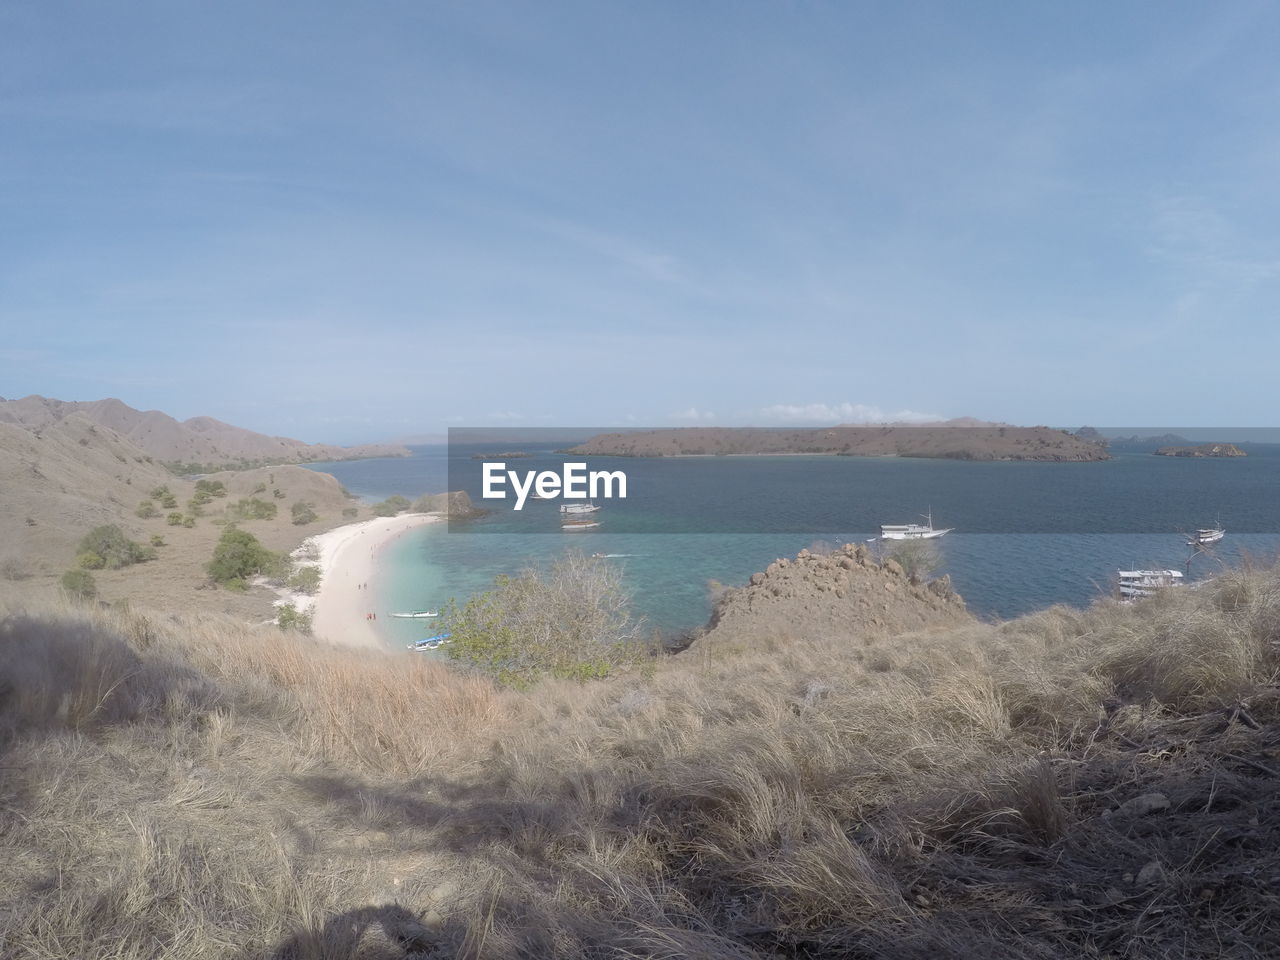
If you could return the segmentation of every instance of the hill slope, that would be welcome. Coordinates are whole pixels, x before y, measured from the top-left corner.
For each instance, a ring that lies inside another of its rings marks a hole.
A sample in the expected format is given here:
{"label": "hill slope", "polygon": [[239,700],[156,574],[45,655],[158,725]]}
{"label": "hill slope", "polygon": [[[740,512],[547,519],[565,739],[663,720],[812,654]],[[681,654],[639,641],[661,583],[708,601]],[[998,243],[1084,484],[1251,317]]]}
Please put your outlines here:
{"label": "hill slope", "polygon": [[704,427],[676,428],[598,435],[571,449],[575,454],[653,457],[703,455],[787,455],[812,454],[867,456],[888,456],[977,460],[1091,461],[1110,459],[1104,446],[1049,427],[959,427],[927,426],[842,427],[803,429]]}
{"label": "hill slope", "polygon": [[0,421],[39,432],[73,414],[113,431],[159,461],[231,466],[246,463],[289,463],[331,461],[380,456],[409,456],[409,451],[400,445],[374,444],[347,448],[325,444],[309,444],[287,438],[268,436],[227,424],[210,417],[195,417],[181,422],[159,411],[139,411],[114,398],[88,402],[68,402],[33,395],[25,398],[0,402]]}

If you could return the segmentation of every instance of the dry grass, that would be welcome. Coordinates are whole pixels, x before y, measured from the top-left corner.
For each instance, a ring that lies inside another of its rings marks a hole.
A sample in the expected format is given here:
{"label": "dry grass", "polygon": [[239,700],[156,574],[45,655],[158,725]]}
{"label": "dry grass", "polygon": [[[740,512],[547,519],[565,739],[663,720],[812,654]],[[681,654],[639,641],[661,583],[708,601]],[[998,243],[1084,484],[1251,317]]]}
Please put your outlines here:
{"label": "dry grass", "polygon": [[765,642],[752,651],[711,659],[694,648],[655,671],[593,684],[548,683],[522,695],[411,657],[330,649],[289,634],[208,618],[63,607],[13,614],[0,629],[4,780],[0,814],[0,941],[13,957],[707,957],[1200,957],[1273,955],[1280,912],[1280,575],[1255,569],[1132,607],[1055,608],[1011,623],[855,641]]}

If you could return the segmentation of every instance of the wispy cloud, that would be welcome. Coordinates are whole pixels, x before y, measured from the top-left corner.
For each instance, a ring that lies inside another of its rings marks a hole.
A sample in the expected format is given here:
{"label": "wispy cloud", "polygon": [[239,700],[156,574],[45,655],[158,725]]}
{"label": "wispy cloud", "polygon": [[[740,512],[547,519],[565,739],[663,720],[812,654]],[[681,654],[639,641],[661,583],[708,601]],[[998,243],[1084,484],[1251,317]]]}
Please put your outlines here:
{"label": "wispy cloud", "polygon": [[684,410],[676,412],[670,415],[670,419],[695,422],[704,422],[711,421],[716,419],[716,413],[709,411],[704,411],[692,406]]}
{"label": "wispy cloud", "polygon": [[889,412],[878,406],[847,402],[834,404],[820,403],[798,404],[775,404],[762,409],[760,414],[770,421],[830,423],[829,422],[861,423],[902,422],[929,422],[944,419],[939,415],[906,409]]}

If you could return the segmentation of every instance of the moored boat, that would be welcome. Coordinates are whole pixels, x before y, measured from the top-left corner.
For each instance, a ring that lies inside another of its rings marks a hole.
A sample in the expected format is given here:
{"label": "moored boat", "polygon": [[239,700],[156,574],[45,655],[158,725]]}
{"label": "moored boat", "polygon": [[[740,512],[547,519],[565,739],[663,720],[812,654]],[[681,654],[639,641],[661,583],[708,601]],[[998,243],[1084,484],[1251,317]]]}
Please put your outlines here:
{"label": "moored boat", "polygon": [[896,525],[892,524],[881,525],[880,540],[899,540],[932,539],[940,537],[952,531],[955,528],[934,529],[931,512],[925,516],[926,524],[913,523]]}
{"label": "moored boat", "polygon": [[1221,541],[1225,536],[1226,531],[1220,525],[1213,528],[1204,528],[1196,530],[1194,535],[1186,541],[1188,546],[1203,546]]}
{"label": "moored boat", "polygon": [[1152,595],[1161,590],[1180,585],[1184,582],[1184,575],[1181,571],[1165,569],[1166,570],[1117,570],[1117,594],[1121,600],[1129,601]]}
{"label": "moored boat", "polygon": [[443,645],[451,642],[451,632],[443,632],[432,637],[421,639],[407,646],[407,649],[414,651],[424,651],[436,649]]}
{"label": "moored boat", "polygon": [[426,610],[424,611],[418,611],[388,614],[393,618],[410,619],[419,619],[434,618],[439,616],[439,610]]}
{"label": "moored boat", "polygon": [[600,507],[589,501],[585,503],[567,503],[560,506],[560,513],[567,516],[572,515],[588,514],[598,511]]}

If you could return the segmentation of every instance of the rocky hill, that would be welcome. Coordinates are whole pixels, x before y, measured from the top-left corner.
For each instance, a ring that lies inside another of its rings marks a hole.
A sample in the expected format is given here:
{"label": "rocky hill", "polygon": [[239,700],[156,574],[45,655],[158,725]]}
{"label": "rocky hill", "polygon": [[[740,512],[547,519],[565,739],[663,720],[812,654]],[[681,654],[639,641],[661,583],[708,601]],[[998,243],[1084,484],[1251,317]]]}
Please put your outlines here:
{"label": "rocky hill", "polygon": [[854,639],[888,633],[901,633],[973,623],[962,598],[952,588],[948,577],[926,583],[913,581],[892,558],[879,563],[864,545],[847,544],[831,554],[802,550],[794,560],[779,558],[762,571],[753,574],[747,586],[726,590],[715,602],[711,621],[698,643],[725,641],[739,644],[781,639]]}
{"label": "rocky hill", "polygon": [[1155,455],[1177,457],[1203,458],[1208,457],[1243,457],[1248,456],[1246,452],[1233,444],[1210,443],[1190,446],[1167,446],[1161,447],[1155,451]]}
{"label": "rocky hill", "polygon": [[400,445],[376,444],[348,447],[325,444],[310,444],[288,438],[268,436],[202,416],[180,421],[159,411],[139,411],[114,398],[88,402],[59,400],[33,395],[21,399],[0,401],[0,423],[8,423],[33,431],[43,431],[73,415],[111,430],[140,449],[144,454],[162,462],[234,467],[264,464],[316,462],[386,456],[409,456],[409,451]]}
{"label": "rocky hill", "polygon": [[792,455],[811,454],[961,459],[968,460],[1094,461],[1110,459],[1104,445],[1047,427],[986,426],[982,427],[913,426],[843,427],[798,429],[705,427],[675,428],[598,435],[569,450],[574,454],[648,457],[708,455]]}

